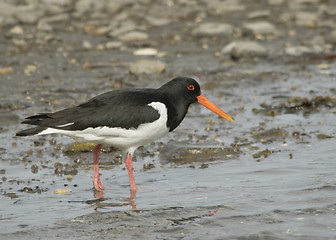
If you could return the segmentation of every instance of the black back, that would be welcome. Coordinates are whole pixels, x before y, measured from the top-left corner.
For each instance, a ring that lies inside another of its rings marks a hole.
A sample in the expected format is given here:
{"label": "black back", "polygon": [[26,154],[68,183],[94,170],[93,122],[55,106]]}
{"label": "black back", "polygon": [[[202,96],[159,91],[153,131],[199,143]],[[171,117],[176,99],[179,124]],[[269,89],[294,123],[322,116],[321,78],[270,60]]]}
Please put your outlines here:
{"label": "black back", "polygon": [[[149,123],[157,120],[160,116],[157,110],[147,105],[153,102],[161,102],[165,104],[168,110],[168,117],[167,126],[170,131],[174,130],[180,123],[186,115],[189,105],[197,101],[197,96],[200,95],[200,86],[194,79],[186,77],[182,77],[174,79],[157,89],[122,89],[108,92],[97,96],[86,102],[75,107],[66,109],[52,113],[43,113],[28,117],[23,123],[34,125],[40,127],[30,133],[35,134],[39,129],[43,130],[49,127],[58,129],[69,130],[83,130],[90,127],[118,127],[127,129],[136,128],[141,124],[145,123]],[[20,131],[17,135],[22,135]],[[26,134],[28,130],[24,130]]]}

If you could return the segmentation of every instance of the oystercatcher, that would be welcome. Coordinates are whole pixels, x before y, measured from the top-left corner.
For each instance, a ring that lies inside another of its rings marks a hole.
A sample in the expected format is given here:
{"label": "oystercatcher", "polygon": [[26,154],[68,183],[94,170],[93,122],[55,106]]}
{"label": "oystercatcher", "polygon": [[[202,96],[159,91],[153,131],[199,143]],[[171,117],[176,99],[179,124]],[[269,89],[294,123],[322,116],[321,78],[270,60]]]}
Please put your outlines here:
{"label": "oystercatcher", "polygon": [[122,89],[107,92],[97,96],[88,101],[77,106],[52,113],[42,113],[28,117],[23,123],[37,126],[36,127],[21,131],[16,133],[16,136],[41,135],[57,133],[71,137],[79,142],[90,142],[98,144],[93,150],[94,168],[94,172],[93,183],[96,190],[101,191],[105,188],[102,184],[99,175],[99,157],[100,151],[103,145],[116,147],[124,151],[126,157],[126,166],[129,177],[131,191],[137,191],[134,179],[133,170],[132,156],[137,148],[163,136],[172,131],[179,125],[184,118],[191,103],[198,102],[220,116],[232,122],[232,118],[204,97],[201,93],[200,87],[194,78],[186,77],[179,77],[173,79],[157,89],[146,88]]}

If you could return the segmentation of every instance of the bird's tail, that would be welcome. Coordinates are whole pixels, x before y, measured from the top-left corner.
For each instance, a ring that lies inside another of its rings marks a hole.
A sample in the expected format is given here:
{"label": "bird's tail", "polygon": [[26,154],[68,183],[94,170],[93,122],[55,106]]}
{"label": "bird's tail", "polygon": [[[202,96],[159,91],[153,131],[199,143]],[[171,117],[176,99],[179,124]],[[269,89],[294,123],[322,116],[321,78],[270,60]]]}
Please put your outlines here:
{"label": "bird's tail", "polygon": [[45,127],[36,127],[32,128],[20,131],[16,133],[16,136],[28,136],[37,134],[41,132],[47,128]]}

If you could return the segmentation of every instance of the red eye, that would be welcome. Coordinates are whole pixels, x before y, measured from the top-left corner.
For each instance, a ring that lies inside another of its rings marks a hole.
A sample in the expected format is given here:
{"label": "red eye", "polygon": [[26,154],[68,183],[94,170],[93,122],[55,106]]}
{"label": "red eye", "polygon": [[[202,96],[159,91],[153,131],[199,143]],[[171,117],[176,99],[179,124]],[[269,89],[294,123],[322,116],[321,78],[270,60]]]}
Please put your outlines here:
{"label": "red eye", "polygon": [[187,87],[189,91],[190,89],[191,91],[195,89],[194,85],[190,84],[192,85],[190,85]]}

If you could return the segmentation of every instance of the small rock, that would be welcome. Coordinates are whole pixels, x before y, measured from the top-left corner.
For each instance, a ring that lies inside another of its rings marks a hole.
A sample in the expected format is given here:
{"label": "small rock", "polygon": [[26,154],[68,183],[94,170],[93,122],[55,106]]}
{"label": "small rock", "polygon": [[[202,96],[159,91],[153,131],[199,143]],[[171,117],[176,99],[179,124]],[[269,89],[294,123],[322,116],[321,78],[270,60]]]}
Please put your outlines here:
{"label": "small rock", "polygon": [[60,22],[65,21],[69,19],[69,14],[65,14],[63,13],[61,14],[60,14],[48,17],[45,17],[39,20],[38,25],[38,29],[44,31],[52,31],[52,26],[51,28],[50,23]]}
{"label": "small rock", "polygon": [[31,166],[31,172],[35,174],[38,173],[38,166],[35,164]]}
{"label": "small rock", "polygon": [[30,65],[26,66],[26,68],[24,69],[24,73],[27,75],[29,75],[37,70],[37,67],[34,65]]}
{"label": "small rock", "polygon": [[213,22],[211,23],[202,23],[198,26],[195,28],[194,33],[195,35],[202,36],[206,36],[221,35],[228,36],[232,35],[233,29],[233,28],[230,24],[218,23]]}
{"label": "small rock", "polygon": [[14,26],[14,27],[10,29],[9,34],[12,35],[22,35],[24,32],[23,28],[19,26]]}
{"label": "small rock", "polygon": [[336,30],[334,30],[327,36],[326,37],[326,41],[330,42],[331,43],[336,43]]}
{"label": "small rock", "polygon": [[285,48],[285,52],[287,55],[294,56],[300,56],[307,53],[311,53],[313,51],[307,47],[303,46],[290,46]]}
{"label": "small rock", "polygon": [[169,19],[162,18],[158,18],[150,16],[146,17],[147,22],[151,25],[155,27],[161,27],[169,24],[170,22],[171,24],[171,20]]}
{"label": "small rock", "polygon": [[154,56],[158,54],[158,50],[153,48],[141,48],[143,49],[139,49],[133,52],[134,55],[151,56]]}
{"label": "small rock", "polygon": [[135,22],[128,20],[118,20],[122,22],[120,25],[113,22],[109,26],[110,29],[115,29],[107,34],[110,37],[118,38],[120,36],[125,34],[136,30],[137,28],[137,26]]}
{"label": "small rock", "polygon": [[255,42],[249,41],[234,41],[229,44],[223,48],[221,52],[224,54],[230,54],[232,58],[252,57],[265,57],[269,54],[266,48]]}
{"label": "small rock", "polygon": [[82,44],[82,46],[85,50],[89,50],[92,49],[92,45],[89,41],[85,40]]}
{"label": "small rock", "polygon": [[122,44],[122,42],[116,41],[110,41],[105,44],[105,48],[110,49],[112,49],[121,48]]}
{"label": "small rock", "polygon": [[129,71],[135,74],[151,74],[156,73],[158,74],[165,70],[166,66],[166,64],[160,61],[147,60],[143,59],[138,61],[134,63],[131,63],[129,67]]}
{"label": "small rock", "polygon": [[249,23],[244,24],[244,27],[252,31],[255,35],[260,34],[274,34],[275,32],[275,26],[272,24],[268,22],[264,21],[259,21],[261,22]]}
{"label": "small rock", "polygon": [[66,194],[72,192],[72,190],[68,189],[57,189],[53,191],[55,195],[56,194]]}
{"label": "small rock", "polygon": [[129,32],[120,36],[119,39],[120,40],[125,42],[136,41],[143,41],[148,39],[149,38],[148,34],[143,32],[137,31],[131,31],[133,32]]}
{"label": "small rock", "polygon": [[39,21],[37,27],[38,30],[47,32],[51,32],[53,30],[52,26],[47,23],[48,22],[43,21]]}
{"label": "small rock", "polygon": [[16,12],[18,7],[6,2],[7,1],[0,1],[0,25],[3,26],[8,25],[12,25],[17,23],[17,21],[13,16],[13,12],[14,14],[15,10]]}
{"label": "small rock", "polygon": [[264,18],[269,17],[271,16],[271,12],[268,10],[262,10],[258,11],[255,11],[248,14],[248,18],[251,19]]}
{"label": "small rock", "polygon": [[143,165],[143,169],[141,170],[146,171],[150,169],[155,168],[155,165],[151,163],[146,163]]}
{"label": "small rock", "polygon": [[213,10],[218,14],[233,12],[242,11],[246,9],[246,6],[239,1],[237,0],[227,0],[223,1],[219,0],[212,0],[210,1],[204,1],[208,6],[209,9]]}
{"label": "small rock", "polygon": [[30,6],[28,6],[27,9],[24,9],[17,11],[14,12],[14,17],[22,23],[27,24],[32,24],[36,23],[39,19],[40,18],[43,16],[43,12],[40,10],[35,10],[34,8],[30,8]]}
{"label": "small rock", "polygon": [[0,75],[3,74],[12,74],[14,71],[12,67],[3,67],[5,68],[0,68]]}
{"label": "small rock", "polygon": [[11,41],[14,45],[24,47],[28,46],[28,44],[25,40],[21,39],[19,39],[13,38]]}
{"label": "small rock", "polygon": [[315,27],[317,22],[318,22],[318,18],[317,14],[309,12],[297,12],[295,15],[295,21],[296,25],[304,27]]}
{"label": "small rock", "polygon": [[99,51],[103,51],[104,49],[104,45],[103,44],[99,44],[96,46],[96,50]]}

